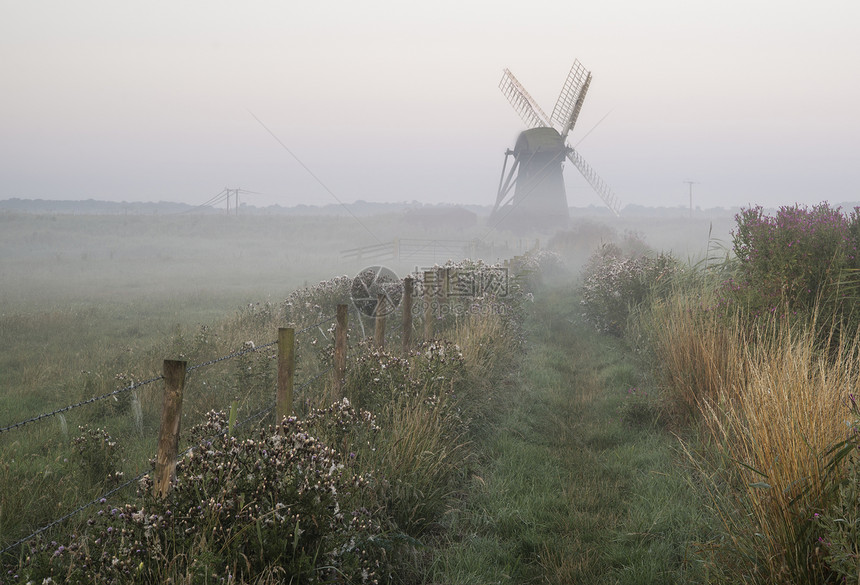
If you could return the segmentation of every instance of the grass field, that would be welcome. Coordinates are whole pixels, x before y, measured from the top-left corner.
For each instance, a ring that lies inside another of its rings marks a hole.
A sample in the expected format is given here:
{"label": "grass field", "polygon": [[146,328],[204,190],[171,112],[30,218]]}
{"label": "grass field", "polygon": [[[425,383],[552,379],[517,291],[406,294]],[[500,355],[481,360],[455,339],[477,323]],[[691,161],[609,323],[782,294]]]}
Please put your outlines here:
{"label": "grass field", "polygon": [[[395,357],[359,357],[351,397],[357,401],[370,400],[393,433],[380,435],[377,451],[357,451],[359,464],[388,478],[370,498],[406,544],[419,539],[423,545],[399,559],[399,583],[687,583],[736,582],[716,567],[709,551],[722,536],[723,526],[704,478],[699,435],[667,403],[651,355],[621,339],[600,335],[581,321],[574,271],[542,275],[550,283],[533,289],[535,302],[521,305],[521,331],[487,320],[449,320],[440,331],[462,348],[468,384],[441,401],[433,383],[391,377],[387,392],[421,386],[414,398],[378,404],[380,370],[411,377]],[[290,314],[283,301],[294,288],[359,269],[337,261],[337,250],[347,248],[363,227],[345,222],[333,231],[330,219],[242,218],[112,218],[29,216],[23,219],[5,217],[4,245],[16,252],[0,262],[3,276],[0,342],[10,350],[0,357],[0,426],[158,374],[162,359],[179,357],[200,363],[253,343],[269,342]],[[6,543],[111,487],[115,470],[132,477],[153,453],[160,406],[160,392],[153,386],[87,407],[0,437],[0,530]],[[259,352],[194,375],[189,391],[189,428],[211,407],[224,408],[235,400],[246,415],[268,400],[273,379],[271,352]],[[303,341],[297,378],[308,379],[326,364],[324,326]],[[371,227],[379,234],[396,234],[397,221],[376,217]],[[580,257],[583,245],[575,236],[559,242]],[[102,443],[93,427],[104,428],[111,436]],[[86,514],[68,525],[82,530]],[[602,238],[598,229],[585,239]],[[330,237],[311,243],[320,232]]]}

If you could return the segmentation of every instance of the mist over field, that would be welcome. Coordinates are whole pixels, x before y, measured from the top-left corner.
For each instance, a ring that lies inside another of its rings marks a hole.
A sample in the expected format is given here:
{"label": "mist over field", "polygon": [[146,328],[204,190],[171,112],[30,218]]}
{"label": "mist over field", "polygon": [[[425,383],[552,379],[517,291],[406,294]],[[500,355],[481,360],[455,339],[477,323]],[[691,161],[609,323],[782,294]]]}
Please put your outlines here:
{"label": "mist over field", "polygon": [[[5,252],[0,259],[0,304],[5,312],[43,310],[65,304],[133,305],[141,299],[169,298],[183,312],[193,312],[203,297],[229,310],[233,305],[286,295],[295,287],[344,274],[351,276],[369,263],[386,264],[403,276],[417,268],[473,256],[489,263],[497,263],[536,246],[554,249],[575,264],[601,243],[635,232],[655,251],[670,251],[683,260],[698,260],[711,248],[728,241],[734,215],[732,210],[696,211],[691,217],[687,209],[642,209],[615,219],[599,208],[573,210],[569,230],[509,232],[493,227],[485,208],[476,212],[461,208],[381,205],[270,210],[243,207],[240,214],[179,212],[146,208],[135,211],[134,204],[99,208],[98,203],[40,202],[41,212],[13,211],[9,201],[0,206],[0,244]],[[403,253],[400,258],[346,255],[341,252],[366,246],[394,245],[395,240],[420,240],[411,254]],[[439,215],[446,210],[458,209],[463,217]]]}
{"label": "mist over field", "polygon": [[[71,550],[77,534],[108,551],[104,571],[126,570],[129,582],[161,582],[174,565],[154,559],[135,543],[140,559],[113,550],[97,523],[149,521],[211,504],[207,489],[249,511],[247,491],[230,477],[266,482],[268,476],[305,481],[306,465],[270,452],[277,445],[317,444],[282,441],[272,421],[305,438],[304,420],[334,434],[318,445],[337,445],[319,469],[334,481],[330,494],[363,494],[354,502],[380,521],[360,530],[399,531],[428,552],[390,561],[405,573],[402,584],[423,582],[428,562],[477,554],[462,542],[484,529],[498,551],[468,562],[467,572],[487,574],[534,537],[550,562],[521,559],[514,582],[534,581],[537,573],[565,575],[556,582],[581,582],[580,576],[606,574],[622,557],[636,567],[622,583],[698,582],[699,564],[677,561],[679,547],[693,551],[720,524],[705,512],[686,463],[680,464],[676,431],[690,410],[663,397],[695,405],[698,394],[679,372],[680,391],[659,377],[689,354],[689,371],[718,361],[695,350],[722,346],[706,339],[716,323],[736,322],[749,297],[719,311],[728,271],[754,256],[731,252],[744,225],[770,244],[778,240],[768,230],[810,217],[832,230],[850,229],[841,209],[785,207],[777,213],[796,221],[768,224],[770,210],[628,207],[617,217],[605,208],[570,208],[570,219],[550,228],[516,226],[482,206],[358,203],[334,206],[196,208],[184,204],[32,201],[0,200],[0,456],[0,553],[17,583],[16,570],[46,571],[67,562],[89,582],[92,560]],[[212,544],[218,556],[201,570],[214,576],[236,555],[260,561],[242,570],[253,576],[271,564],[290,574],[306,570],[286,563],[283,544],[308,538],[291,515],[271,540],[272,560],[244,552],[267,538],[243,540],[232,535],[230,505],[215,504],[228,545]],[[378,295],[356,296],[356,282],[391,270],[379,290],[407,275],[445,280],[435,300],[423,278],[416,306],[401,301],[380,319]],[[655,553],[653,541],[606,536],[637,534],[640,513],[650,527],[668,514],[665,549]],[[505,291],[461,293],[448,279],[463,273],[489,283],[504,273]],[[805,244],[784,250],[817,267],[831,255],[807,229]],[[339,507],[308,499],[335,517],[327,537],[352,542],[353,523],[337,524]],[[180,514],[182,525],[158,533],[196,543],[199,522]],[[766,274],[743,291],[752,296],[761,286],[766,309],[779,279]],[[724,346],[740,352],[719,363],[739,364],[749,357],[746,338],[723,338]],[[169,367],[183,376],[178,407],[171,408]],[[844,435],[844,416],[823,415],[831,437]],[[569,551],[591,546],[588,566],[568,563]],[[12,552],[50,539],[37,554],[17,562]],[[355,465],[366,465],[372,481],[341,479]],[[260,502],[293,501],[293,492],[272,495],[267,484]],[[830,404],[843,404],[848,381],[835,384]],[[752,472],[792,454],[762,454]],[[176,428],[173,451],[162,456],[164,431]],[[773,404],[814,404],[820,389],[810,388],[808,400],[784,399]],[[496,530],[511,509],[520,519],[503,532]],[[442,562],[433,571],[456,575],[461,566]],[[433,582],[498,582],[496,578],[466,581],[451,575]],[[163,457],[177,466],[174,479],[164,476]],[[856,249],[856,242],[842,236],[825,240]],[[631,499],[646,508],[631,515],[630,493],[649,495]],[[313,553],[313,572],[329,570]],[[52,559],[36,570],[29,558]],[[680,328],[687,323],[703,324],[703,331]],[[796,356],[778,345],[774,356]],[[792,413],[765,418],[794,421]],[[585,500],[593,517],[581,518]],[[144,541],[153,527],[140,525]]]}
{"label": "mist over field", "polygon": [[459,208],[443,206],[353,204],[349,206],[305,207],[271,210],[243,206],[238,214],[212,209],[202,212],[170,204],[111,204],[104,202],[61,202],[8,200],[0,204],[0,329],[9,351],[0,360],[0,395],[18,392],[24,370],[39,369],[54,351],[65,355],[74,370],[89,370],[89,347],[142,347],[150,344],[163,345],[178,334],[190,335],[203,325],[224,320],[250,305],[283,303],[293,290],[338,276],[354,276],[367,266],[384,265],[400,276],[451,260],[478,259],[490,264],[500,263],[536,247],[557,251],[566,262],[561,280],[575,279],[582,264],[598,245],[635,234],[656,252],[670,250],[682,261],[696,262],[707,255],[724,256],[734,215],[730,210],[690,211],[682,209],[641,209],[617,219],[601,208],[573,209],[568,230],[510,232],[492,227],[488,208]]}

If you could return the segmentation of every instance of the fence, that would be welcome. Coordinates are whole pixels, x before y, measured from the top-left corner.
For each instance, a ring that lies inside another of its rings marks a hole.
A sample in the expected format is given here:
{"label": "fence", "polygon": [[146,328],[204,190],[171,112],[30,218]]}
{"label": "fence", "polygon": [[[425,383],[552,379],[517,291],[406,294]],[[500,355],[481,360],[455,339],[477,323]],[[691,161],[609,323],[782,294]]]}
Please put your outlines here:
{"label": "fence", "polygon": [[493,242],[485,242],[480,239],[465,240],[396,238],[391,241],[364,246],[341,251],[341,260],[364,262],[378,262],[387,260],[417,264],[430,265],[465,258],[475,259],[481,256],[496,258],[497,253],[502,253],[508,256],[515,251],[524,252],[540,248],[539,240],[534,242],[534,248],[530,248],[530,242],[521,238],[512,242],[505,241],[498,246]]}
{"label": "fence", "polygon": [[[65,414],[70,411],[124,394],[159,381],[164,382],[161,420],[154,471],[154,481],[158,494],[165,495],[175,470],[177,459],[184,455],[179,453],[179,435],[185,377],[188,373],[273,346],[278,345],[278,378],[275,403],[254,413],[235,426],[242,426],[254,420],[258,420],[274,409],[280,418],[291,413],[294,392],[305,388],[333,370],[336,377],[331,386],[340,390],[346,362],[347,305],[340,305],[336,316],[331,316],[297,331],[292,328],[281,328],[278,332],[278,339],[265,344],[247,347],[229,354],[190,366],[183,360],[164,360],[162,374],[118,389],[10,424],[0,427],[0,436]],[[312,330],[336,319],[336,350],[342,357],[333,367],[318,373],[299,386],[294,388],[295,342],[296,336]],[[151,471],[142,471],[122,484],[79,506],[0,549],[0,557],[95,505],[103,501],[140,480]]]}
{"label": "fence", "polygon": [[[162,374],[91,398],[0,427],[0,435],[62,415],[67,412],[130,392],[138,388],[163,381],[162,409],[154,467],[152,471],[155,496],[163,497],[168,493],[178,460],[189,451],[179,452],[180,426],[186,375],[191,372],[273,346],[278,347],[277,382],[274,403],[252,414],[233,427],[234,413],[231,408],[231,427],[227,432],[261,418],[274,409],[278,421],[292,412],[295,392],[306,388],[324,376],[331,374],[328,399],[332,402],[341,399],[346,371],[347,353],[348,306],[339,303],[335,314],[297,331],[293,328],[279,328],[277,339],[262,345],[247,347],[229,354],[191,366],[184,360],[163,360]],[[333,363],[298,386],[294,385],[296,354],[295,337],[335,321],[334,334]],[[112,496],[144,478],[150,471],[144,470],[122,484],[79,506],[0,549],[0,558],[18,547]],[[403,280],[402,313],[402,352],[407,353],[412,342],[413,298],[414,279],[410,276]],[[385,343],[386,321],[392,302],[385,294],[379,294],[373,317],[375,322],[373,344],[382,349]],[[433,318],[425,322],[424,335],[429,339],[433,334]],[[424,274],[425,283],[439,276],[434,271]],[[425,301],[429,305],[430,287],[425,287]]]}
{"label": "fence", "polygon": [[410,239],[396,238],[391,242],[377,244],[341,251],[341,257],[345,260],[370,261],[392,260],[414,263],[427,263],[432,264],[446,261],[450,259],[475,258],[479,242],[475,240]]}

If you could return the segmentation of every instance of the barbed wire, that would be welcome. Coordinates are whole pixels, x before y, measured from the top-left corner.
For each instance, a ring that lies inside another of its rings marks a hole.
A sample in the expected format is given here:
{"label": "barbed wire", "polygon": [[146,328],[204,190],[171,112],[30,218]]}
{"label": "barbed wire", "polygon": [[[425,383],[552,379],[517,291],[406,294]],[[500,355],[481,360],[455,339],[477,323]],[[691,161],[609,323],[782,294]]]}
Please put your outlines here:
{"label": "barbed wire", "polygon": [[6,547],[0,551],[0,556],[21,545],[50,529],[62,523],[86,509],[96,504],[105,502],[112,495],[143,478],[150,471],[144,471],[135,477],[112,489],[91,501],[84,504],[59,518],[36,530],[29,535]]}
{"label": "barbed wire", "polygon": [[334,369],[334,366],[330,366],[327,368],[319,372],[294,389],[294,393],[295,392],[305,389],[308,386],[313,382],[322,376],[330,372]]}
{"label": "barbed wire", "polygon": [[237,428],[242,426],[255,419],[261,418],[269,412],[275,409],[276,405],[273,403],[265,408],[247,417],[241,421],[235,424]]}
{"label": "barbed wire", "polygon": [[296,335],[304,333],[312,329],[314,329],[324,324],[332,321],[336,319],[336,315],[332,315],[312,325],[310,325],[300,330],[296,331]]}
{"label": "barbed wire", "polygon": [[160,375],[143,381],[132,384],[103,395],[93,397],[71,405],[49,412],[43,413],[29,419],[25,420],[0,428],[0,434],[12,430],[22,427],[28,424],[40,421],[89,404],[105,399],[116,396],[123,393],[157,381],[164,378]]}
{"label": "barbed wire", "polygon": [[[113,391],[109,393],[97,396],[48,412],[5,426],[0,428],[0,434],[73,410],[126,392],[163,379],[162,374],[151,378]],[[196,370],[224,361],[279,344],[277,340],[260,345],[252,345],[229,354],[187,367],[185,373],[190,373]],[[297,331],[296,335],[304,333],[334,320],[337,316],[333,315]]]}
{"label": "barbed wire", "polygon": [[[68,411],[121,394],[164,379],[164,376],[155,376],[141,382],[137,382],[116,390],[59,408],[50,412],[46,412],[24,420],[0,428],[0,434],[20,428],[29,424],[53,417]],[[252,345],[229,354],[190,366],[184,370],[186,374],[217,363],[276,345],[279,341],[275,340],[261,345]],[[333,315],[295,332],[297,336],[334,320],[337,315]]]}
{"label": "barbed wire", "polygon": [[[55,410],[50,412],[43,413],[25,420],[0,428],[0,435],[4,432],[17,429],[26,425],[46,419],[69,411],[84,406],[133,390],[140,387],[163,379],[162,374],[130,385],[105,394],[93,397]],[[258,346],[251,346],[224,356],[191,366],[186,369],[186,373],[226,360],[230,359],[274,345],[278,343],[277,340]]]}
{"label": "barbed wire", "polygon": [[[133,478],[112,489],[98,497],[81,505],[51,522],[35,530],[27,536],[22,538],[0,550],[0,556],[5,554],[91,507],[99,503],[104,503],[109,497],[132,484],[141,480],[150,471],[143,471]],[[163,379],[162,374],[130,385],[99,396],[94,397],[0,428],[0,433],[16,429],[104,399],[124,393]],[[277,340],[258,346],[247,347],[227,355],[194,365],[186,368],[186,373],[223,361],[263,349],[278,344]],[[274,409],[276,405],[272,404],[247,417],[236,424],[236,428],[243,426],[253,420],[261,418]],[[319,372],[295,388],[295,391],[303,390],[319,378],[333,370],[333,366]],[[331,316],[300,330],[295,334],[301,334],[334,320],[337,316]],[[178,458],[184,457],[195,447],[191,446],[182,453]]]}
{"label": "barbed wire", "polygon": [[[0,550],[0,556],[25,543],[96,504],[105,502],[107,498],[141,479],[151,471],[144,471],[133,478],[114,488],[94,499],[78,507],[44,526],[37,529],[27,536]],[[243,426],[249,422],[262,417],[275,409],[275,403],[255,412],[236,424],[235,428]],[[335,367],[331,366],[319,372],[295,388],[295,391],[302,390],[324,375],[332,371]],[[196,445],[192,445],[178,455],[177,460],[182,458],[193,450]],[[225,434],[230,431],[224,430],[219,436]]]}
{"label": "barbed wire", "polygon": [[196,370],[223,361],[237,357],[269,347],[277,344],[278,340],[275,340],[259,346],[253,345],[221,357],[212,359],[202,363],[187,367],[186,374]]}

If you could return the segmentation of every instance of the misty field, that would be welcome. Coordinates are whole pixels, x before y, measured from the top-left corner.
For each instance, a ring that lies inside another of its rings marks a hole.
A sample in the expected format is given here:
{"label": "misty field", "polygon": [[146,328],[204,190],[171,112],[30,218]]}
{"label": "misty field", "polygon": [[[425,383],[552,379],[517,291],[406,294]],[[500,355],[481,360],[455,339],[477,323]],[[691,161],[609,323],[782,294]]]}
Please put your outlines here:
{"label": "misty field", "polygon": [[[349,301],[352,278],[366,263],[342,261],[340,250],[401,237],[406,228],[395,215],[356,219],[267,217],[1,216],[3,240],[0,387],[0,549],[4,549],[2,584],[50,578],[64,582],[413,583],[850,583],[857,569],[856,393],[860,372],[855,310],[860,217],[825,206],[742,211],[728,228],[724,219],[650,218],[615,223],[582,219],[560,234],[491,234],[480,223],[469,233],[408,232],[410,236],[482,240],[470,249],[499,256],[448,263],[456,273],[490,275],[495,261],[512,259],[510,290],[468,297],[469,311],[435,312],[427,339],[421,310],[415,313],[413,350],[403,353],[400,309],[390,317],[384,351],[367,342],[375,322],[350,308],[349,356],[342,401],[332,402],[333,307]],[[160,367],[164,359],[186,359],[189,370],[176,481],[168,499],[153,496],[150,470],[161,413]],[[297,330],[295,419],[273,420],[277,328],[289,324]],[[421,266],[388,261],[401,276]]]}

